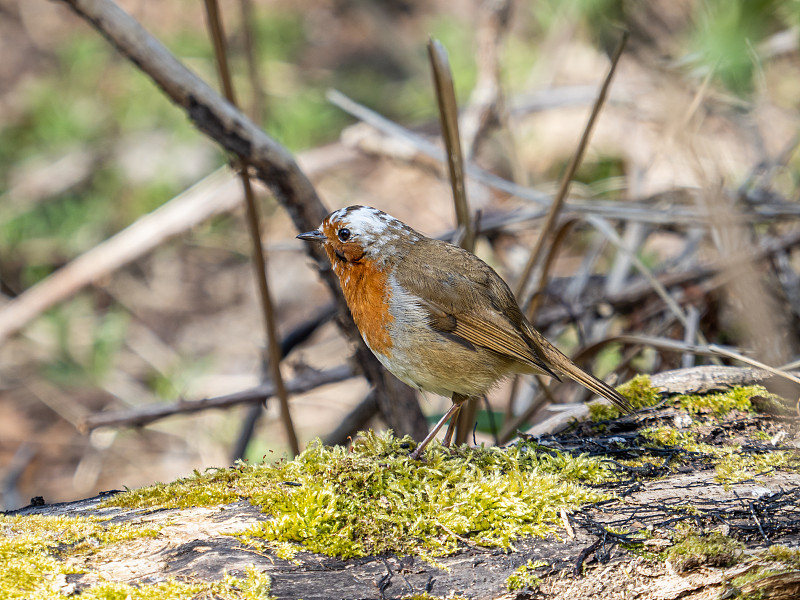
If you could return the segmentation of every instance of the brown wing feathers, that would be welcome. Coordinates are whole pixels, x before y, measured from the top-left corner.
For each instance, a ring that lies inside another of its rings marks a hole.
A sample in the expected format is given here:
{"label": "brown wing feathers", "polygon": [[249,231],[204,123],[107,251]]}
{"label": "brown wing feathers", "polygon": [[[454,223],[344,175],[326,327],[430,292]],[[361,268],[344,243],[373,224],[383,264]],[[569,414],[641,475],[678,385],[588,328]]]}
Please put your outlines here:
{"label": "brown wing feathers", "polygon": [[462,249],[427,238],[424,242],[440,246],[437,264],[429,264],[416,250],[425,246],[419,243],[405,258],[415,264],[415,277],[403,277],[400,283],[423,302],[430,315],[430,325],[449,338],[486,348],[511,358],[558,379],[553,369],[561,372],[627,412],[632,412],[632,408],[626,399],[610,386],[582,370],[549,342],[526,320],[507,285],[490,267],[472,255],[467,256]]}

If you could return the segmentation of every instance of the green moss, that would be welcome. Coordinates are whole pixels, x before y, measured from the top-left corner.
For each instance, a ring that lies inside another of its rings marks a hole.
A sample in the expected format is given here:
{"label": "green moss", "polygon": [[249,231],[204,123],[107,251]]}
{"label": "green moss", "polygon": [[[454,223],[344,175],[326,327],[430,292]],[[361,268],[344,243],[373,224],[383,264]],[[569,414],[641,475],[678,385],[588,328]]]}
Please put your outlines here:
{"label": "green moss", "polygon": [[736,446],[719,449],[718,454],[722,455],[715,466],[716,480],[727,485],[752,479],[757,476],[777,469],[796,470],[800,469],[800,455],[790,451],[774,451],[762,453],[742,453],[740,448]]}
{"label": "green moss", "polygon": [[677,541],[666,553],[666,558],[671,561],[678,572],[686,572],[703,566],[726,567],[733,565],[740,559],[743,553],[743,544],[718,532],[699,533],[687,527],[681,530],[676,537]]}
{"label": "green moss", "polygon": [[763,386],[754,385],[734,388],[725,392],[709,394],[691,395],[677,395],[677,401],[680,408],[692,414],[709,411],[718,416],[723,416],[734,410],[742,412],[753,412],[753,408],[749,398],[756,396],[771,396]]}
{"label": "green moss", "polygon": [[789,470],[800,470],[800,457],[795,452],[773,450],[765,452],[743,452],[741,445],[733,444],[718,446],[698,442],[696,433],[692,431],[680,430],[671,427],[661,426],[646,429],[641,432],[643,438],[661,447],[675,447],[700,455],[715,468],[715,479],[720,483],[731,484],[753,479],[759,475],[778,469]]}
{"label": "green moss", "polygon": [[[617,388],[621,395],[628,400],[635,409],[650,407],[658,403],[661,398],[661,392],[656,388],[652,386],[649,375],[639,375]],[[621,410],[612,405],[598,403],[589,405],[591,420],[595,422],[614,419],[622,415]]]}
{"label": "green moss", "polygon": [[782,568],[776,565],[763,565],[752,568],[743,574],[736,577],[729,581],[729,585],[733,587],[737,594],[736,597],[743,600],[760,600],[761,598],[770,597],[768,593],[774,582],[766,581],[762,581],[768,578],[774,576],[794,571],[792,569],[786,568]]}
{"label": "green moss", "polygon": [[[766,390],[763,386],[755,385],[739,387],[724,392],[707,394],[691,394],[676,395],[671,401],[679,408],[685,410],[693,415],[703,412],[710,412],[719,417],[724,416],[734,410],[742,412],[753,412],[753,408],[750,398],[757,396],[779,401],[780,399]],[[651,384],[649,376],[645,375],[639,375],[617,389],[636,409],[649,407],[658,403],[661,398],[661,392]],[[594,404],[589,406],[591,419],[595,422],[617,418],[622,414],[620,410],[614,406],[603,404]]]}
{"label": "green moss", "polygon": [[126,492],[105,502],[108,506],[163,508],[221,504],[245,498],[273,517],[243,534],[242,539],[253,545],[276,544],[275,549],[286,555],[290,547],[344,557],[392,552],[439,556],[454,552],[462,539],[483,546],[509,547],[515,539],[525,536],[544,536],[560,528],[560,510],[599,500],[605,496],[580,484],[585,481],[598,483],[614,477],[611,466],[599,458],[536,451],[536,446],[523,445],[506,449],[460,449],[449,451],[434,443],[421,464],[408,458],[411,440],[369,433],[355,443],[351,450],[314,443],[294,461],[255,465],[240,463],[234,468],[209,471],[175,482]]}
{"label": "green moss", "polygon": [[672,427],[662,426],[644,429],[640,435],[645,439],[660,446],[676,446],[689,450],[693,450],[697,448],[696,433],[691,431],[680,430]]}
{"label": "green moss", "polygon": [[[82,568],[62,561],[65,556],[83,558],[111,545],[143,537],[155,537],[159,531],[150,527],[131,524],[111,524],[102,519],[89,517],[11,516],[0,516],[0,593],[4,599],[39,600],[70,597],[72,593],[64,576],[83,572]],[[188,583],[172,580],[151,585],[132,585],[108,582],[82,588],[79,597],[86,600],[171,600],[213,597],[222,600],[250,600],[269,598],[270,581],[268,576],[254,568],[249,568],[245,579],[226,576],[218,583]]]}
{"label": "green moss", "polygon": [[791,549],[781,545],[774,545],[752,556],[753,567],[728,582],[738,593],[737,597],[752,600],[766,596],[765,591],[769,589],[771,582],[758,583],[769,577],[795,571],[800,570],[800,550]]}
{"label": "green moss", "polygon": [[533,572],[538,568],[550,566],[545,561],[533,561],[529,560],[526,564],[521,566],[515,570],[513,574],[508,577],[506,581],[506,586],[510,592],[528,589],[535,589],[541,582],[541,578]]}
{"label": "green moss", "polygon": [[783,545],[772,545],[767,549],[766,554],[769,559],[783,563],[793,569],[800,569],[800,549],[791,549]]}
{"label": "green moss", "polygon": [[0,516],[0,563],[3,567],[0,571],[0,589],[9,594],[6,598],[51,598],[62,597],[58,585],[58,577],[79,572],[78,567],[69,567],[60,561],[59,557],[66,554],[77,556],[91,554],[102,546],[126,541],[142,537],[154,537],[158,532],[153,528],[136,526],[128,524],[112,525],[105,523],[101,519],[82,517],[18,516]]}
{"label": "green moss", "polygon": [[238,578],[228,575],[218,582],[184,582],[173,579],[155,584],[137,586],[120,583],[103,583],[81,591],[80,596],[81,600],[193,600],[199,598],[213,598],[217,600],[270,600],[271,581],[268,575],[250,567],[245,578]]}

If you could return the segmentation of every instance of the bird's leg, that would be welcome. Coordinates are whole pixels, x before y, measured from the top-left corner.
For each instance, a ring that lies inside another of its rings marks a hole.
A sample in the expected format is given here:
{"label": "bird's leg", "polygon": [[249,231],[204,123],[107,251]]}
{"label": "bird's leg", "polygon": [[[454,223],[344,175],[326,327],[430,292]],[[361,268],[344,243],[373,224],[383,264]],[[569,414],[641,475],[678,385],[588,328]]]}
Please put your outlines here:
{"label": "bird's leg", "polygon": [[418,460],[424,449],[434,438],[445,422],[460,410],[460,403],[458,404],[454,403],[426,437],[409,456],[413,460]]}
{"label": "bird's leg", "polygon": [[424,449],[434,438],[443,425],[450,419],[450,424],[447,431],[444,442],[444,446],[449,446],[453,434],[454,426],[456,420],[462,404],[469,397],[454,393],[452,397],[453,403],[449,409],[415,450],[411,453],[410,457],[413,461],[419,459]]}
{"label": "bird's leg", "polygon": [[453,404],[458,406],[458,410],[452,415],[443,442],[443,446],[449,447],[458,421],[463,403],[469,399],[469,397],[454,393],[452,397]]}
{"label": "bird's leg", "polygon": [[461,410],[461,406],[459,403],[458,408],[453,414],[449,422],[448,426],[442,445],[445,447],[449,447],[453,436],[456,425],[458,421]]}

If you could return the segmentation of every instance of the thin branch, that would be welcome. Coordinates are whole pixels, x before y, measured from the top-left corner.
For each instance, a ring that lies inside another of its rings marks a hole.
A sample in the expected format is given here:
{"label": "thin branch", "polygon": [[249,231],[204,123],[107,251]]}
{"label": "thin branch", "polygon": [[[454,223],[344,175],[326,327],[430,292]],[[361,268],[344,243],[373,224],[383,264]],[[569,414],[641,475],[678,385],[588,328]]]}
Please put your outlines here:
{"label": "thin branch", "polygon": [[[673,204],[668,210],[651,208],[647,205],[668,200],[674,196],[682,197],[690,193],[699,193],[695,187],[684,187],[654,195],[638,203],[631,202],[587,201],[573,200],[565,204],[563,212],[583,214],[598,214],[610,219],[637,221],[660,225],[683,225],[696,226],[705,215],[693,207]],[[326,97],[332,104],[387,136],[408,145],[409,149],[441,163],[446,161],[445,153],[437,146],[428,140],[349,98],[337,90],[328,90]],[[465,166],[465,174],[475,181],[497,190],[528,201],[547,209],[553,201],[548,194],[509,181],[467,162]],[[783,218],[800,218],[800,205],[783,202],[746,207],[748,217],[759,221]],[[513,219],[505,222],[526,222],[544,217],[547,213],[541,209],[517,210]],[[410,150],[398,150],[395,143],[391,148],[391,156],[409,160]],[[385,146],[380,152],[387,154]],[[371,145],[369,151],[375,151]]]}
{"label": "thin branch", "polygon": [[523,305],[523,311],[527,306],[528,302],[524,297],[525,290],[531,273],[538,262],[546,241],[562,209],[573,178],[581,162],[593,130],[595,122],[604,104],[612,79],[629,36],[628,32],[624,31],[619,43],[611,59],[611,63],[577,148],[562,178],[559,189],[551,205],[547,216],[540,229],[540,234],[519,279],[516,291],[516,296]]}
{"label": "thin branch", "polygon": [[[578,220],[574,218],[570,218],[558,227],[554,237],[553,242],[550,246],[540,275],[537,290],[542,291],[546,290],[550,274],[556,258],[561,247],[566,240],[572,229]],[[542,296],[541,294],[535,294],[531,300],[528,311],[529,317],[532,322],[540,300]]]}
{"label": "thin branch", "polygon": [[428,48],[435,87],[443,138],[445,145],[458,228],[462,233],[459,245],[469,251],[474,250],[475,240],[474,225],[471,218],[467,199],[464,175],[464,162],[458,125],[458,108],[452,73],[445,48],[437,40],[429,39]]}
{"label": "thin branch", "polygon": [[257,39],[253,31],[256,20],[253,8],[252,0],[239,0],[241,17],[241,27],[243,35],[243,43],[251,89],[252,96],[250,110],[251,119],[256,123],[260,123],[265,116],[265,111],[267,107],[266,98],[258,57]]}
{"label": "thin branch", "polygon": [[[280,345],[281,358],[285,358],[294,348],[308,340],[321,326],[331,320],[336,315],[336,307],[333,302],[320,309],[311,317],[287,333],[283,338]],[[264,413],[264,406],[253,404],[245,417],[240,428],[240,432],[234,445],[231,454],[232,462],[244,458],[250,441],[254,433],[257,422]]]}
{"label": "thin branch", "polygon": [[[158,404],[136,409],[104,412],[85,416],[79,423],[80,430],[86,433],[100,427],[140,427],[176,414],[188,414],[211,409],[222,409],[241,404],[262,403],[275,394],[275,387],[271,381],[266,381],[258,386],[232,394],[192,401],[183,400],[169,405]],[[286,391],[292,394],[301,394],[322,386],[343,381],[357,376],[349,366],[343,365],[323,371],[308,371],[297,377],[286,382]]]}
{"label": "thin branch", "polygon": [[[663,351],[689,354],[695,356],[705,356],[709,357],[719,355],[720,346],[690,343],[680,340],[641,334],[622,334],[608,337],[602,340],[593,343],[582,348],[579,353],[582,357],[594,354],[608,344],[616,343],[649,347]],[[732,351],[735,349],[727,349]]]}
{"label": "thin branch", "polygon": [[213,216],[230,211],[240,204],[241,192],[229,168],[224,166],[149,214],[145,215],[123,230],[79,256],[51,275],[36,284],[0,308],[0,344],[19,331],[39,315],[78,292],[82,288],[93,283],[151,251],[172,237],[182,234]]}
{"label": "thin branch", "polygon": [[717,354],[743,362],[747,364],[764,370],[798,384],[800,384],[800,378],[783,370],[772,367],[754,359],[745,356],[740,353],[732,351],[717,345],[713,344],[709,346],[710,350]]}
{"label": "thin branch", "polygon": [[[274,309],[268,282],[260,228],[260,218],[248,171],[249,166],[245,156],[238,157],[241,178],[247,210],[247,221],[252,247],[253,264],[258,285],[269,355],[268,366],[275,386],[281,409],[281,418],[292,455],[297,456],[300,451],[299,444],[291,415],[288,399],[280,369],[282,355],[277,337]],[[218,71],[226,98],[233,106],[237,105],[228,62],[224,30],[217,0],[205,0],[209,28],[217,59]]]}

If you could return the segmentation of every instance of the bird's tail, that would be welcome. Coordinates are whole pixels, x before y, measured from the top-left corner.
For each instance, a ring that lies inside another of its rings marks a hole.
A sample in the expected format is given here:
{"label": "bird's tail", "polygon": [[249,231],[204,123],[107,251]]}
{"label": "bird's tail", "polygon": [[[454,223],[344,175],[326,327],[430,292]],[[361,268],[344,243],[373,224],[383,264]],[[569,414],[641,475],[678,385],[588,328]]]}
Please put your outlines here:
{"label": "bird's tail", "polygon": [[554,346],[531,325],[528,332],[542,352],[545,362],[598,395],[606,399],[626,413],[633,413],[633,407],[627,399],[609,385],[583,370]]}

